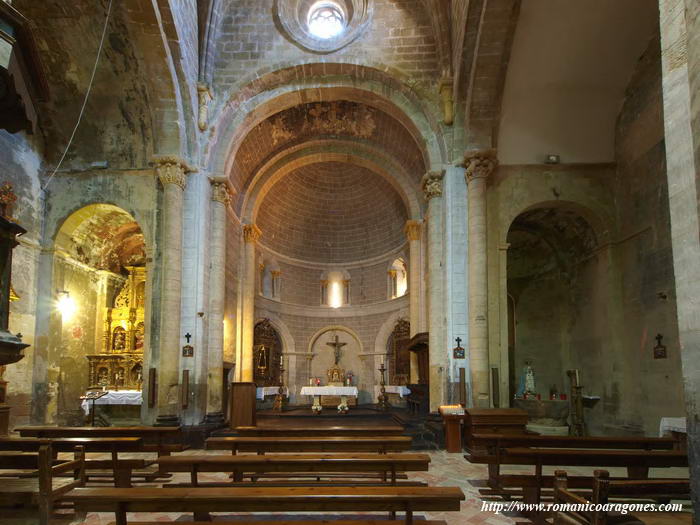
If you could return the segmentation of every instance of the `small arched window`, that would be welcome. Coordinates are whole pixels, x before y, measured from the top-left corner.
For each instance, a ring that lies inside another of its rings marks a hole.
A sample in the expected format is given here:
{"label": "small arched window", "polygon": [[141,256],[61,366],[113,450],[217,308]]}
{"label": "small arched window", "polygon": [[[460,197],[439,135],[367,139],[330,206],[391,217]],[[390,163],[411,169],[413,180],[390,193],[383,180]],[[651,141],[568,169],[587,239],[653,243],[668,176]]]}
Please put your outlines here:
{"label": "small arched window", "polygon": [[392,263],[388,271],[388,294],[390,300],[404,296],[408,290],[408,277],[406,265],[402,258],[397,258]]}
{"label": "small arched window", "polygon": [[321,305],[336,308],[349,305],[350,301],[350,276],[348,272],[344,270],[333,270],[322,273],[320,285],[321,291]]}
{"label": "small arched window", "polygon": [[266,263],[260,267],[260,291],[262,296],[272,299],[279,300],[281,295],[281,271],[276,261],[266,262]]}

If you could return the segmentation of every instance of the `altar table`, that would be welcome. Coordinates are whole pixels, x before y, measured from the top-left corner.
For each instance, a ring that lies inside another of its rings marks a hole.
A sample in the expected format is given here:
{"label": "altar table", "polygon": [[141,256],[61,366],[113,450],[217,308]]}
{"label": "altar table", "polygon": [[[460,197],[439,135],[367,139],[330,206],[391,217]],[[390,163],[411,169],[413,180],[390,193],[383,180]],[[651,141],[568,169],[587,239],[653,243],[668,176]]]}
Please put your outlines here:
{"label": "altar table", "polygon": [[[276,396],[279,392],[279,386],[270,386],[266,387],[256,387],[256,398],[260,400],[264,400],[265,396],[272,395]],[[283,387],[283,396],[289,398],[289,392],[287,387]]]}
{"label": "altar table", "polygon": [[[385,394],[398,394],[400,398],[408,395],[412,392],[408,387],[401,385],[385,385]],[[375,398],[379,399],[378,398],[381,393],[381,386],[376,384],[374,388],[375,392]]]}
{"label": "altar table", "polygon": [[300,395],[306,395],[313,396],[314,400],[312,407],[312,411],[315,413],[320,413],[322,409],[321,400],[321,396],[340,396],[341,401],[337,408],[339,412],[345,412],[348,410],[347,399],[349,397],[358,397],[358,391],[357,387],[351,386],[318,386],[314,387],[310,386],[306,386],[301,388]]}
{"label": "altar table", "polygon": [[664,437],[668,433],[673,432],[687,434],[687,421],[685,417],[662,417],[660,423],[659,437]]}
{"label": "altar table", "polygon": [[[137,390],[119,390],[117,391],[108,391],[107,394],[94,401],[95,405],[141,405],[143,400],[141,391]],[[87,416],[90,410],[90,406],[93,402],[86,399],[82,401],[81,406]]]}

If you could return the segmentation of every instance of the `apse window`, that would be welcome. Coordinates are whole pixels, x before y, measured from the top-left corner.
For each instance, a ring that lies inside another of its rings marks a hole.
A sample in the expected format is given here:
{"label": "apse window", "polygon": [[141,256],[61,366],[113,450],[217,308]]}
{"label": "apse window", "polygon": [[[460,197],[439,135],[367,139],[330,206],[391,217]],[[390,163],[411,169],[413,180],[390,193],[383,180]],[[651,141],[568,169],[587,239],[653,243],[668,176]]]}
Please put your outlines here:
{"label": "apse window", "polygon": [[330,271],[323,274],[321,281],[321,305],[328,306],[334,308],[338,308],[349,304],[349,285],[350,281],[349,276],[346,271]]}
{"label": "apse window", "polygon": [[389,298],[393,299],[404,296],[408,290],[408,278],[406,265],[403,259],[399,258],[399,259],[394,260],[388,272],[388,286]]}
{"label": "apse window", "polygon": [[339,5],[333,2],[322,1],[316,3],[310,8],[308,18],[308,31],[315,37],[326,40],[331,39],[341,34],[345,28],[345,16]]}

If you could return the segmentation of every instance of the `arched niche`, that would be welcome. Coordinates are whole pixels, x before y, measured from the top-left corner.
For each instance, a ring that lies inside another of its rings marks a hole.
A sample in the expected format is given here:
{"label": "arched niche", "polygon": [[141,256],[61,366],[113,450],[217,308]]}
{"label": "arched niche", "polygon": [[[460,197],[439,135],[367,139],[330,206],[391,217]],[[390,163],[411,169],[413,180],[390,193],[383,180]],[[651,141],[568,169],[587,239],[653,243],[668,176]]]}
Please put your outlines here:
{"label": "arched niche", "polygon": [[[37,413],[42,414],[46,421],[62,424],[82,424],[84,416],[79,397],[89,388],[102,384],[105,388],[140,389],[143,385],[144,358],[148,358],[150,343],[150,324],[148,316],[150,301],[150,276],[146,267],[147,247],[141,227],[130,213],[112,204],[96,203],[78,209],[63,220],[54,238],[50,300],[40,306],[49,320],[47,348],[50,366],[47,370],[35,369],[35,377],[41,380],[44,373],[49,381],[54,377],[55,390],[44,397],[38,394],[34,400]],[[137,405],[134,413],[124,416],[138,422],[139,415]]]}

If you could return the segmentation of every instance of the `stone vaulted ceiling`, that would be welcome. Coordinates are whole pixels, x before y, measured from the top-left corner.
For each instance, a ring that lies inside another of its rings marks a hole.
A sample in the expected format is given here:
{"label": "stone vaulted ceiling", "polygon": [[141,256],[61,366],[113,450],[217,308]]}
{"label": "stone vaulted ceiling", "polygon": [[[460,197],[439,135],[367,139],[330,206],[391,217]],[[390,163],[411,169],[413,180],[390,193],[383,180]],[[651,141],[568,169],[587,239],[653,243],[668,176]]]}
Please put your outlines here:
{"label": "stone vaulted ceiling", "polygon": [[340,100],[329,102],[321,102],[298,105],[278,113],[263,121],[250,131],[238,149],[232,169],[232,181],[239,191],[244,190],[252,178],[265,162],[276,154],[294,146],[317,140],[354,141],[369,145],[399,162],[404,169],[417,183],[425,172],[425,165],[421,150],[411,135],[402,124],[382,111],[367,105]]}
{"label": "stone vaulted ceiling", "polygon": [[403,245],[405,241],[403,229],[408,216],[403,201],[391,184],[370,170],[349,164],[337,162],[322,162],[305,166],[293,171],[276,183],[266,195],[259,210],[256,222],[262,232],[262,244],[280,254],[297,259],[322,263],[339,263],[357,261],[380,256]]}

